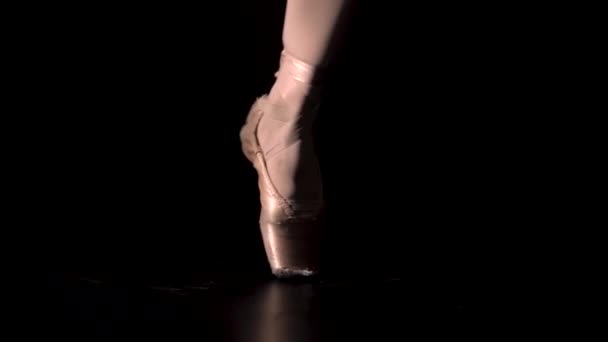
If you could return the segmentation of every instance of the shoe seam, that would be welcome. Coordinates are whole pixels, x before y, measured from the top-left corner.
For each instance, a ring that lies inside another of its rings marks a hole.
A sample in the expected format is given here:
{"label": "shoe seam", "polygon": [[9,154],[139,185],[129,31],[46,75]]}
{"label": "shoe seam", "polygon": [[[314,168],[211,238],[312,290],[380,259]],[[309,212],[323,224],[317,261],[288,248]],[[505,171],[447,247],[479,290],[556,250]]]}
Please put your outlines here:
{"label": "shoe seam", "polygon": [[253,130],[254,139],[256,146],[256,155],[260,156],[257,163],[261,163],[259,173],[261,173],[264,180],[267,185],[266,188],[277,201],[287,217],[291,219],[296,218],[295,212],[310,211],[314,212],[313,216],[317,216],[324,201],[319,201],[319,203],[312,204],[309,206],[315,208],[311,210],[297,210],[293,207],[298,207],[298,201],[293,201],[286,198],[281,195],[276,188],[268,172],[267,161],[264,151],[262,149],[257,135],[258,127],[262,119],[265,114],[262,108],[262,102],[265,101],[265,96],[258,101],[258,105],[255,109],[259,114]]}

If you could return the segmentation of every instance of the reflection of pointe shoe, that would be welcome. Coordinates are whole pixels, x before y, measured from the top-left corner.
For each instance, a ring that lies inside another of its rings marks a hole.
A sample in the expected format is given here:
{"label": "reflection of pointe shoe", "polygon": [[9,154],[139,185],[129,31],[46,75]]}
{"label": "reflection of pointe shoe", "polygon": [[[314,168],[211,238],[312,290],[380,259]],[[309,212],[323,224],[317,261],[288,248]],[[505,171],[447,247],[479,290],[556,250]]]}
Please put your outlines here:
{"label": "reflection of pointe shoe", "polygon": [[322,200],[302,201],[286,198],[280,194],[272,180],[268,168],[268,160],[260,145],[258,138],[258,126],[266,108],[269,104],[266,95],[257,99],[251,108],[245,124],[240,131],[240,136],[243,152],[247,158],[254,166],[258,174],[258,183],[261,204],[260,225],[266,254],[273,274],[279,278],[317,275],[319,268],[321,230],[320,213],[323,206]]}

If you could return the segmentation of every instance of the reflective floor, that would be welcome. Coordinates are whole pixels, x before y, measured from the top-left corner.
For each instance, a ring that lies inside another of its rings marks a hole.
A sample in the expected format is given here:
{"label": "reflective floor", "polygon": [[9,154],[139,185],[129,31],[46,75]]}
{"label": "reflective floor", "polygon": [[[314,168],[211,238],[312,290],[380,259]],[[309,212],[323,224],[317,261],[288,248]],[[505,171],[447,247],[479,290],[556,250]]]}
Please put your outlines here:
{"label": "reflective floor", "polygon": [[363,336],[380,342],[418,336],[430,337],[440,335],[447,337],[466,336],[469,328],[467,304],[428,289],[416,289],[411,280],[400,278],[352,279],[287,282],[271,279],[240,279],[236,277],[213,280],[201,280],[179,285],[166,281],[150,282],[116,278],[109,280],[65,274],[56,289],[61,289],[55,303],[62,313],[66,323],[64,332],[88,340],[99,337],[113,338],[120,336],[138,337],[153,336],[169,340],[187,338],[198,340],[263,342],[286,341],[347,341]]}

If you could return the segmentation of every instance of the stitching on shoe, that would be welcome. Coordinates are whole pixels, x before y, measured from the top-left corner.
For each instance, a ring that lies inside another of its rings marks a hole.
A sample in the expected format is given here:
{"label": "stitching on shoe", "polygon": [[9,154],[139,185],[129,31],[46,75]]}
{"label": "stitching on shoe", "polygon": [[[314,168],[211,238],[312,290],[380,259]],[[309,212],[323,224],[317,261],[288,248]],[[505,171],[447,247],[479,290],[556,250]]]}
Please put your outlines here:
{"label": "stitching on shoe", "polygon": [[278,203],[288,218],[292,218],[295,211],[285,198],[279,194],[268,174],[266,161],[258,139],[257,132],[259,124],[264,114],[261,104],[265,103],[266,96],[263,96],[256,101],[256,105],[254,109],[258,112],[258,116],[252,132],[254,141],[256,146],[256,151],[255,153],[259,164],[258,173],[260,173],[266,184],[265,188]]}
{"label": "stitching on shoe", "polygon": [[257,158],[259,165],[258,171],[262,176],[266,184],[265,188],[278,203],[281,208],[288,219],[308,219],[317,217],[321,210],[323,201],[307,203],[302,203],[294,200],[290,200],[284,197],[280,194],[269,176],[264,152],[261,148],[257,135],[257,130],[264,113],[262,104],[265,104],[266,96],[263,96],[256,101],[256,105],[254,109],[258,113],[257,120],[253,128],[252,134],[254,139]]}

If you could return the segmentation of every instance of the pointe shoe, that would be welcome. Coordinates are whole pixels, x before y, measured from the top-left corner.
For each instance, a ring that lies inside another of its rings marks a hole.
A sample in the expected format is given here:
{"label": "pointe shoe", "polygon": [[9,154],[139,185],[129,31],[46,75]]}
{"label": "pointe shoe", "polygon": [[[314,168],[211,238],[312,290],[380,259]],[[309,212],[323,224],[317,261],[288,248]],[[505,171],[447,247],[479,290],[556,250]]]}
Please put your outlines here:
{"label": "pointe shoe", "polygon": [[277,190],[269,174],[265,154],[260,145],[257,134],[258,127],[268,101],[265,95],[256,100],[251,108],[245,124],[241,129],[240,136],[243,153],[256,169],[258,176],[258,184],[261,207],[259,222],[266,254],[272,273],[279,278],[302,277],[314,276],[319,272],[321,233],[322,225],[320,217],[323,206],[323,202],[305,203],[283,197]]}

